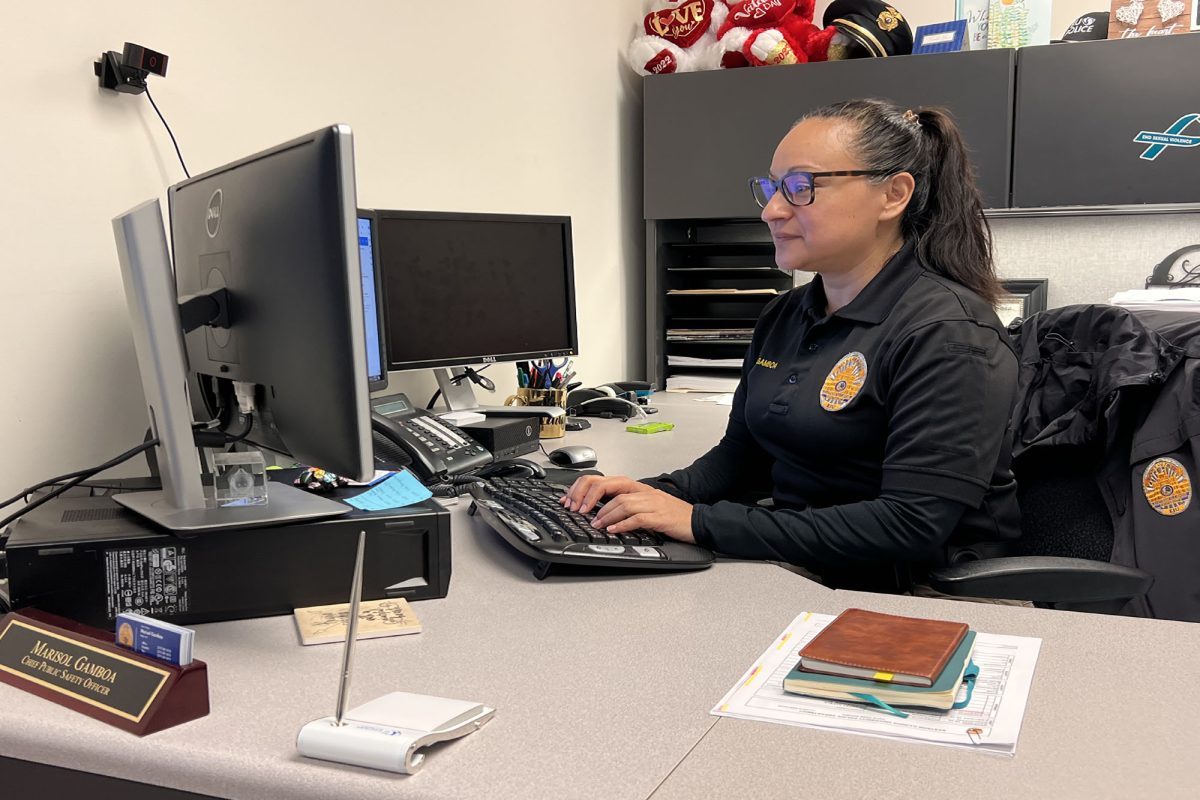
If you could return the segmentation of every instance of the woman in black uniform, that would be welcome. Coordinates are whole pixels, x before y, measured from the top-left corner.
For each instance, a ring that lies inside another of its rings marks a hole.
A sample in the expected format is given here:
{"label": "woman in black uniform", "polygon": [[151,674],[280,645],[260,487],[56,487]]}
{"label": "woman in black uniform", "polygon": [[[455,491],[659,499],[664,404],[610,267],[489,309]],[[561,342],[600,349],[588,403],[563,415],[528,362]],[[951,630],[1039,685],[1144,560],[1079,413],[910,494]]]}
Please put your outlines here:
{"label": "woman in black uniform", "polygon": [[[1017,379],[1017,360],[992,306],[1001,293],[991,258],[991,237],[964,144],[951,118],[940,109],[905,110],[877,100],[836,103],[805,115],[778,144],[768,176],[751,179],[751,188],[773,237],[779,269],[816,272],[814,280],[773,300],[758,319],[724,436],[719,444],[689,467],[641,482],[624,477],[582,476],[563,499],[563,505],[586,512],[607,498],[594,522],[613,533],[644,527],[730,555],[788,562],[817,572],[831,585],[901,589],[931,566],[946,563],[956,549],[997,553],[996,544],[1019,536],[1019,519],[1006,430]],[[746,498],[765,487],[774,501],[767,507]]]}

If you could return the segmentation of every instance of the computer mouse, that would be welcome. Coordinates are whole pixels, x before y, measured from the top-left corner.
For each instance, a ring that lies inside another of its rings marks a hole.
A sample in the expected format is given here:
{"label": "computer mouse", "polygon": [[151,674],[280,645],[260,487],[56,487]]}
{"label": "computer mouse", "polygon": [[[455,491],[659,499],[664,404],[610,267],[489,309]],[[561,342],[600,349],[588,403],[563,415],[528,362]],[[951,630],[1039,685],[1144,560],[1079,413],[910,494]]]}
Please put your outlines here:
{"label": "computer mouse", "polygon": [[552,463],[564,467],[578,469],[594,467],[597,462],[597,455],[594,449],[585,445],[568,445],[556,449],[548,453],[548,457]]}

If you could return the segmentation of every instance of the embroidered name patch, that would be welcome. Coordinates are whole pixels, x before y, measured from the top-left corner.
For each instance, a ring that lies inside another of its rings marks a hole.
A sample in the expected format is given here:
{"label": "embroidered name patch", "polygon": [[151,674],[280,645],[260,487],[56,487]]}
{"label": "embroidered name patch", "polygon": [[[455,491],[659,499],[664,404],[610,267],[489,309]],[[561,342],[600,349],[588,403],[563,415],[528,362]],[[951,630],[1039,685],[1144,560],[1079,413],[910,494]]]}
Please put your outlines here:
{"label": "embroidered name patch", "polygon": [[866,359],[862,353],[852,352],[842,357],[832,369],[824,381],[820,391],[820,404],[823,409],[832,412],[840,411],[856,397],[865,383],[868,370]]}
{"label": "embroidered name patch", "polygon": [[1181,513],[1187,509],[1190,503],[1192,492],[1191,481],[1186,469],[1178,460],[1163,457],[1156,459],[1147,466],[1143,474],[1142,482],[1143,492],[1151,507],[1160,514],[1166,516],[1173,516]]}
{"label": "embroidered name patch", "polygon": [[755,362],[757,366],[761,366],[770,369],[776,369],[778,366],[778,362],[776,361],[766,359],[759,357]]}

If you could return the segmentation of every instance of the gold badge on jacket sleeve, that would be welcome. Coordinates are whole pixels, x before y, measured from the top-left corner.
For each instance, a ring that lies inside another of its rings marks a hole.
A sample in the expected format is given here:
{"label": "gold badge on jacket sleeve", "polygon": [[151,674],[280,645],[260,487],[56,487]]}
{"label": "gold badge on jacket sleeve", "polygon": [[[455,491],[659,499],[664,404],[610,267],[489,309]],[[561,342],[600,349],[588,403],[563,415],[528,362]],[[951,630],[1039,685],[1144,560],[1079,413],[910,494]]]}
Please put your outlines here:
{"label": "gold badge on jacket sleeve", "polygon": [[1185,467],[1175,459],[1163,457],[1156,459],[1147,466],[1143,474],[1142,482],[1143,492],[1148,502],[1155,511],[1164,516],[1174,516],[1186,510],[1190,504],[1192,489],[1190,478]]}
{"label": "gold badge on jacket sleeve", "polygon": [[851,352],[842,357],[835,365],[827,376],[820,390],[820,404],[823,409],[832,412],[840,411],[856,397],[865,383],[868,370],[866,359],[861,352]]}

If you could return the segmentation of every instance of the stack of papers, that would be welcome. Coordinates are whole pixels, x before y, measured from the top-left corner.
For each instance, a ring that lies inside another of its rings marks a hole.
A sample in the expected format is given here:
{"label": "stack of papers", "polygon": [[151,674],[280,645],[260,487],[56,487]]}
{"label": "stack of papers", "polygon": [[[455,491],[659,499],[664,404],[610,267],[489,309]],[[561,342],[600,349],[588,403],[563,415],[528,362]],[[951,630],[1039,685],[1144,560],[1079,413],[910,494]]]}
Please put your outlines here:
{"label": "stack of papers", "polygon": [[783,681],[799,660],[799,652],[834,616],[806,612],[799,615],[767,649],[710,713],[717,715],[944,745],[1013,757],[1042,640],[1034,638],[977,633],[971,658],[981,670],[968,706],[946,712],[909,708],[907,718],[898,717],[869,705],[793,694],[783,690]]}
{"label": "stack of papers", "polygon": [[725,376],[720,376],[689,374],[684,373],[669,376],[666,380],[666,391],[673,392],[687,392],[691,391],[712,392],[732,392],[736,390],[740,379],[739,375]]}
{"label": "stack of papers", "polygon": [[729,367],[741,369],[744,362],[744,358],[708,358],[674,355],[668,355],[667,360],[668,365],[673,366],[684,366],[717,367],[725,368]]}
{"label": "stack of papers", "polygon": [[670,328],[666,330],[666,341],[727,341],[732,340],[749,342],[753,333],[753,328],[747,327],[737,328],[715,328],[707,329]]}
{"label": "stack of papers", "polygon": [[779,294],[778,290],[771,288],[739,289],[735,288],[707,288],[705,289],[672,289],[667,291],[666,294],[671,295],[775,295]]}
{"label": "stack of papers", "polygon": [[1141,290],[1129,290],[1116,293],[1108,302],[1113,305],[1133,310],[1162,310],[1200,312],[1200,287],[1194,288],[1187,287],[1171,288],[1164,287]]}

